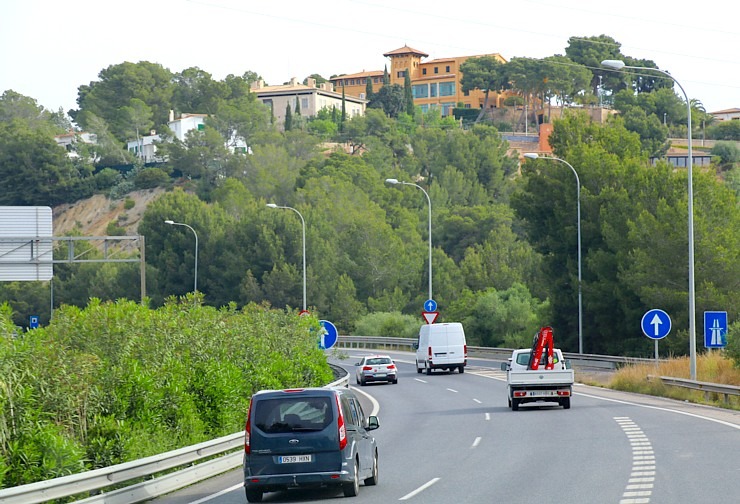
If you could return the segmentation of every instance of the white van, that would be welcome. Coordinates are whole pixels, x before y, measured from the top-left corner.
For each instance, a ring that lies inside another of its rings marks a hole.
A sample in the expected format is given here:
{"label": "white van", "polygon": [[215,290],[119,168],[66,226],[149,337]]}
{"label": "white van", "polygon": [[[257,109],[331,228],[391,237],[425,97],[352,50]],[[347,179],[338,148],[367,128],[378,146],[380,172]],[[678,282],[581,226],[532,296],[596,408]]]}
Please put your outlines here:
{"label": "white van", "polygon": [[452,373],[456,368],[462,374],[467,363],[467,346],[464,331],[461,323],[453,322],[449,323],[429,324],[421,326],[416,346],[416,365],[417,373],[421,373],[425,369],[428,376],[433,369],[446,369]]}

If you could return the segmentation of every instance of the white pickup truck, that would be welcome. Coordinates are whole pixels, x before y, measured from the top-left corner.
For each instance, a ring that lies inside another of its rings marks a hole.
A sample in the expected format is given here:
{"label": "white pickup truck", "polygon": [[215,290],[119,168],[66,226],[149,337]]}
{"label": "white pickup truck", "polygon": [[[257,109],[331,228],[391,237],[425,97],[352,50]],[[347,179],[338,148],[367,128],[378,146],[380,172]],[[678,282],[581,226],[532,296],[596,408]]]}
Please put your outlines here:
{"label": "white pickup truck", "polygon": [[557,402],[565,409],[569,409],[574,379],[574,372],[570,367],[570,363],[564,359],[560,349],[553,349],[553,369],[544,369],[546,356],[543,354],[541,363],[543,367],[536,369],[529,369],[531,349],[519,349],[513,351],[512,356],[508,361],[501,364],[501,369],[507,372],[507,390],[509,407],[516,412],[521,404],[531,402]]}

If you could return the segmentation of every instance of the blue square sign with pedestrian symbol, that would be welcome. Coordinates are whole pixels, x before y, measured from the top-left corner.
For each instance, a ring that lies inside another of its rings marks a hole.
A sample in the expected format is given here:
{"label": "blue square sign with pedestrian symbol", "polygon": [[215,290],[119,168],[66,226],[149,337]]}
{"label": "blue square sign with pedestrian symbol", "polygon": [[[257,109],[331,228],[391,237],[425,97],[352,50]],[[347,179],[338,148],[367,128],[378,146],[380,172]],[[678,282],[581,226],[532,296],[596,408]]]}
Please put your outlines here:
{"label": "blue square sign with pedestrian symbol", "polygon": [[704,311],[704,346],[707,348],[724,348],[727,344],[727,335],[728,323],[727,312],[721,311]]}

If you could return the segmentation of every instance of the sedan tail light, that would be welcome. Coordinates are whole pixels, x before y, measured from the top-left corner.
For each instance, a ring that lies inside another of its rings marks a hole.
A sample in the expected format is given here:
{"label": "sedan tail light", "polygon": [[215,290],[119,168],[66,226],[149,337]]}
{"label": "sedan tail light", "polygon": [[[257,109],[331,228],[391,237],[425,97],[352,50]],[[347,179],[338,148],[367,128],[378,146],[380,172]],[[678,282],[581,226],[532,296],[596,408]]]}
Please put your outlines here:
{"label": "sedan tail light", "polygon": [[387,366],[387,369],[390,370],[395,370],[396,368],[397,367],[393,364],[391,364]]}
{"label": "sedan tail light", "polygon": [[370,366],[363,366],[362,370],[364,371],[368,371],[372,370],[372,367]]}

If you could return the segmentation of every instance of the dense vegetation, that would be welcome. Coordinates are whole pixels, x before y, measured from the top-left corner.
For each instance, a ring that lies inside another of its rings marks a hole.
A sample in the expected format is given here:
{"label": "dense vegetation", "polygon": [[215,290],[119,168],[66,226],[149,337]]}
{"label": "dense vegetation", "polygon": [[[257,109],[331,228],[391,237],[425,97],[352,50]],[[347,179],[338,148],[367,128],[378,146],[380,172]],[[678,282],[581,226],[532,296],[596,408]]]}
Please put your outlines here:
{"label": "dense vegetation", "polygon": [[297,316],[295,312],[272,310],[250,304],[239,311],[234,305],[217,309],[199,304],[192,296],[180,300],[170,299],[157,310],[130,301],[104,302],[93,299],[85,309],[64,305],[48,326],[18,334],[7,305],[0,305],[0,489],[133,460],[230,434],[242,430],[250,394],[261,389],[324,385],[332,381],[332,373],[316,343],[317,319]]}

